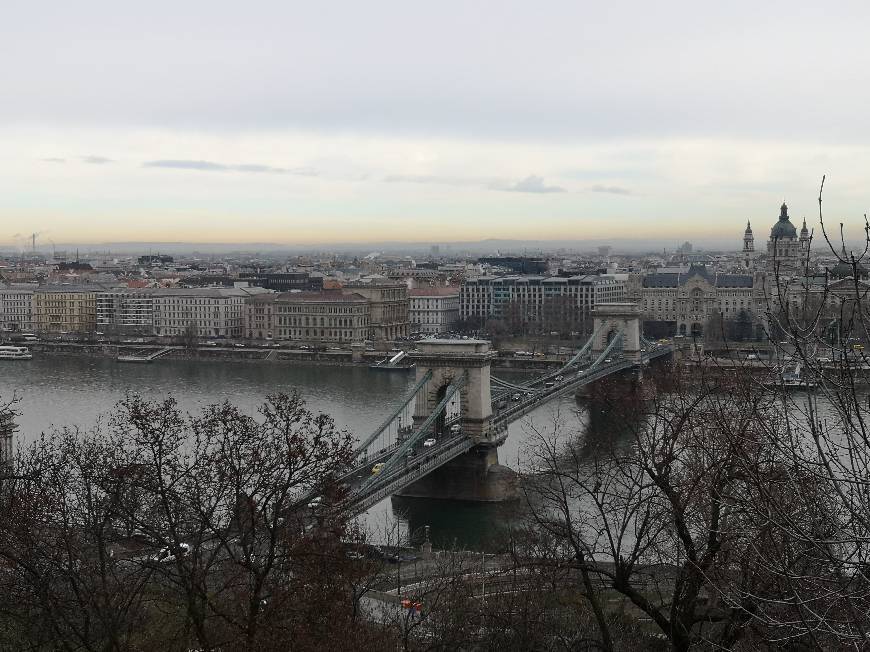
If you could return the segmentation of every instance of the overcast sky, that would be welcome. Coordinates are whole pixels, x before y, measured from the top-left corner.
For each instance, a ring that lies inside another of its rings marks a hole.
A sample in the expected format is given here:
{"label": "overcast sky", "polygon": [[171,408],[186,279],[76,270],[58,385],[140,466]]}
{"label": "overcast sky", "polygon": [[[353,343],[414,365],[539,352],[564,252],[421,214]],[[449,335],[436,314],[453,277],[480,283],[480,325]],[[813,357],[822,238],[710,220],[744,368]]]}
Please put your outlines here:
{"label": "overcast sky", "polygon": [[441,242],[482,238],[672,237],[674,241],[733,238],[736,249],[748,218],[760,236],[771,227],[785,198],[795,220],[816,221],[819,179],[825,173],[827,217],[858,228],[870,205],[870,38],[870,4],[863,2],[508,2],[376,2],[180,2],[6,2],[0,20],[0,244],[37,230],[54,241],[176,240],[296,243],[393,239]]}

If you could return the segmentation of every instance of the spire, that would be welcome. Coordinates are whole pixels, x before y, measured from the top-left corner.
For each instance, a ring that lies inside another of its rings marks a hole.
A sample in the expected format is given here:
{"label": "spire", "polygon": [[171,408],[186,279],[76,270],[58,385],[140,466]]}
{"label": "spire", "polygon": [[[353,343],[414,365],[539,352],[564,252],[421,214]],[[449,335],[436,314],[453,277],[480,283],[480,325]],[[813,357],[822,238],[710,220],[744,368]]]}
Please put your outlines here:
{"label": "spire", "polygon": [[789,220],[789,218],[787,210],[787,206],[785,202],[783,202],[781,206],[780,221],[785,221]]}
{"label": "spire", "polygon": [[747,235],[752,235],[752,231],[750,223],[750,222],[748,219],[745,233]]}

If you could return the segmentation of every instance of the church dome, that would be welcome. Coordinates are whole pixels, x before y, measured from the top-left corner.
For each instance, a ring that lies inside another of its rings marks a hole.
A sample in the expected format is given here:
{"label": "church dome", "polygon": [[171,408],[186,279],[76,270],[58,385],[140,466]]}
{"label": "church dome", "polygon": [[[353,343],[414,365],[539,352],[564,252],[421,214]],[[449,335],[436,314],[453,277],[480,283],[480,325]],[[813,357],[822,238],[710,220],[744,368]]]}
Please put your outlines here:
{"label": "church dome", "polygon": [[848,262],[851,258],[847,253],[844,246],[840,256],[840,261],[834,267],[829,270],[830,276],[835,279],[840,279],[857,276],[860,279],[866,279],[868,275],[867,269],[859,263],[854,265]]}
{"label": "church dome", "polygon": [[794,239],[797,235],[797,231],[794,225],[790,222],[787,210],[787,206],[784,202],[781,207],[781,213],[778,221],[773,227],[770,234],[771,239]]}

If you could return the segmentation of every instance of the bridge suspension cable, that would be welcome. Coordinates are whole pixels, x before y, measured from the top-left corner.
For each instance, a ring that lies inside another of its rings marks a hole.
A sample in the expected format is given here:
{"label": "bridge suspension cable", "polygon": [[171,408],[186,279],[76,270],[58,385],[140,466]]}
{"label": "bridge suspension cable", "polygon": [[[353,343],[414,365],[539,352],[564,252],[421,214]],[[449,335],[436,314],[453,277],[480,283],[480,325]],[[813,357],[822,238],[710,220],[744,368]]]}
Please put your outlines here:
{"label": "bridge suspension cable", "polygon": [[501,387],[516,391],[527,391],[534,385],[551,379],[562,374],[577,363],[584,357],[588,355],[595,340],[604,327],[603,323],[596,328],[591,335],[581,348],[563,365],[559,369],[536,378],[524,384],[514,384],[495,377],[491,377],[491,382]]}
{"label": "bridge suspension cable", "polygon": [[594,362],[590,365],[589,369],[594,369],[604,360],[610,355],[616,346],[622,346],[623,331],[619,330],[614,336],[606,348],[602,352]]}
{"label": "bridge suspension cable", "polygon": [[357,447],[354,452],[354,458],[367,451],[368,447],[382,434],[416,397],[426,384],[432,377],[432,372],[430,369],[405,396],[399,405],[381,424],[377,429],[362,442]]}
{"label": "bridge suspension cable", "polygon": [[444,397],[436,406],[430,414],[412,434],[400,444],[383,466],[377,475],[373,475],[363,483],[359,490],[360,493],[368,491],[388,477],[390,472],[399,460],[403,460],[407,454],[428,431],[432,427],[436,420],[445,410],[453,397],[465,384],[467,380],[467,374],[463,374],[454,380],[446,389]]}

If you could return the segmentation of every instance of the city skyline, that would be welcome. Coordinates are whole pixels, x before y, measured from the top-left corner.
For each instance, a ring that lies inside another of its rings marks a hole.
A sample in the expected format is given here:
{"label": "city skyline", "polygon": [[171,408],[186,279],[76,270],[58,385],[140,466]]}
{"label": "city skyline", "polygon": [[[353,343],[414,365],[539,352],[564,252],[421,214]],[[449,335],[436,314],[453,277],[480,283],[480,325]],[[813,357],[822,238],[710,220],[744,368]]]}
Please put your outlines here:
{"label": "city skyline", "polygon": [[857,2],[835,16],[816,6],[734,4],[701,12],[685,2],[653,8],[584,6],[555,2],[536,8],[514,3],[421,9],[385,2],[333,10],[261,2],[255,12],[224,4],[154,5],[138,10],[92,2],[42,15],[34,7],[15,5],[2,32],[5,55],[0,67],[6,98],[0,109],[0,246],[17,247],[32,233],[68,244],[131,241],[274,243],[278,246],[384,242],[461,242],[497,238],[511,240],[603,240],[624,238],[735,242],[747,218],[762,231],[774,222],[783,198],[795,220],[816,224],[819,181],[827,173],[826,216],[859,234],[869,203],[865,182],[870,156],[870,134],[863,116],[870,51],[859,31],[869,10]]}

